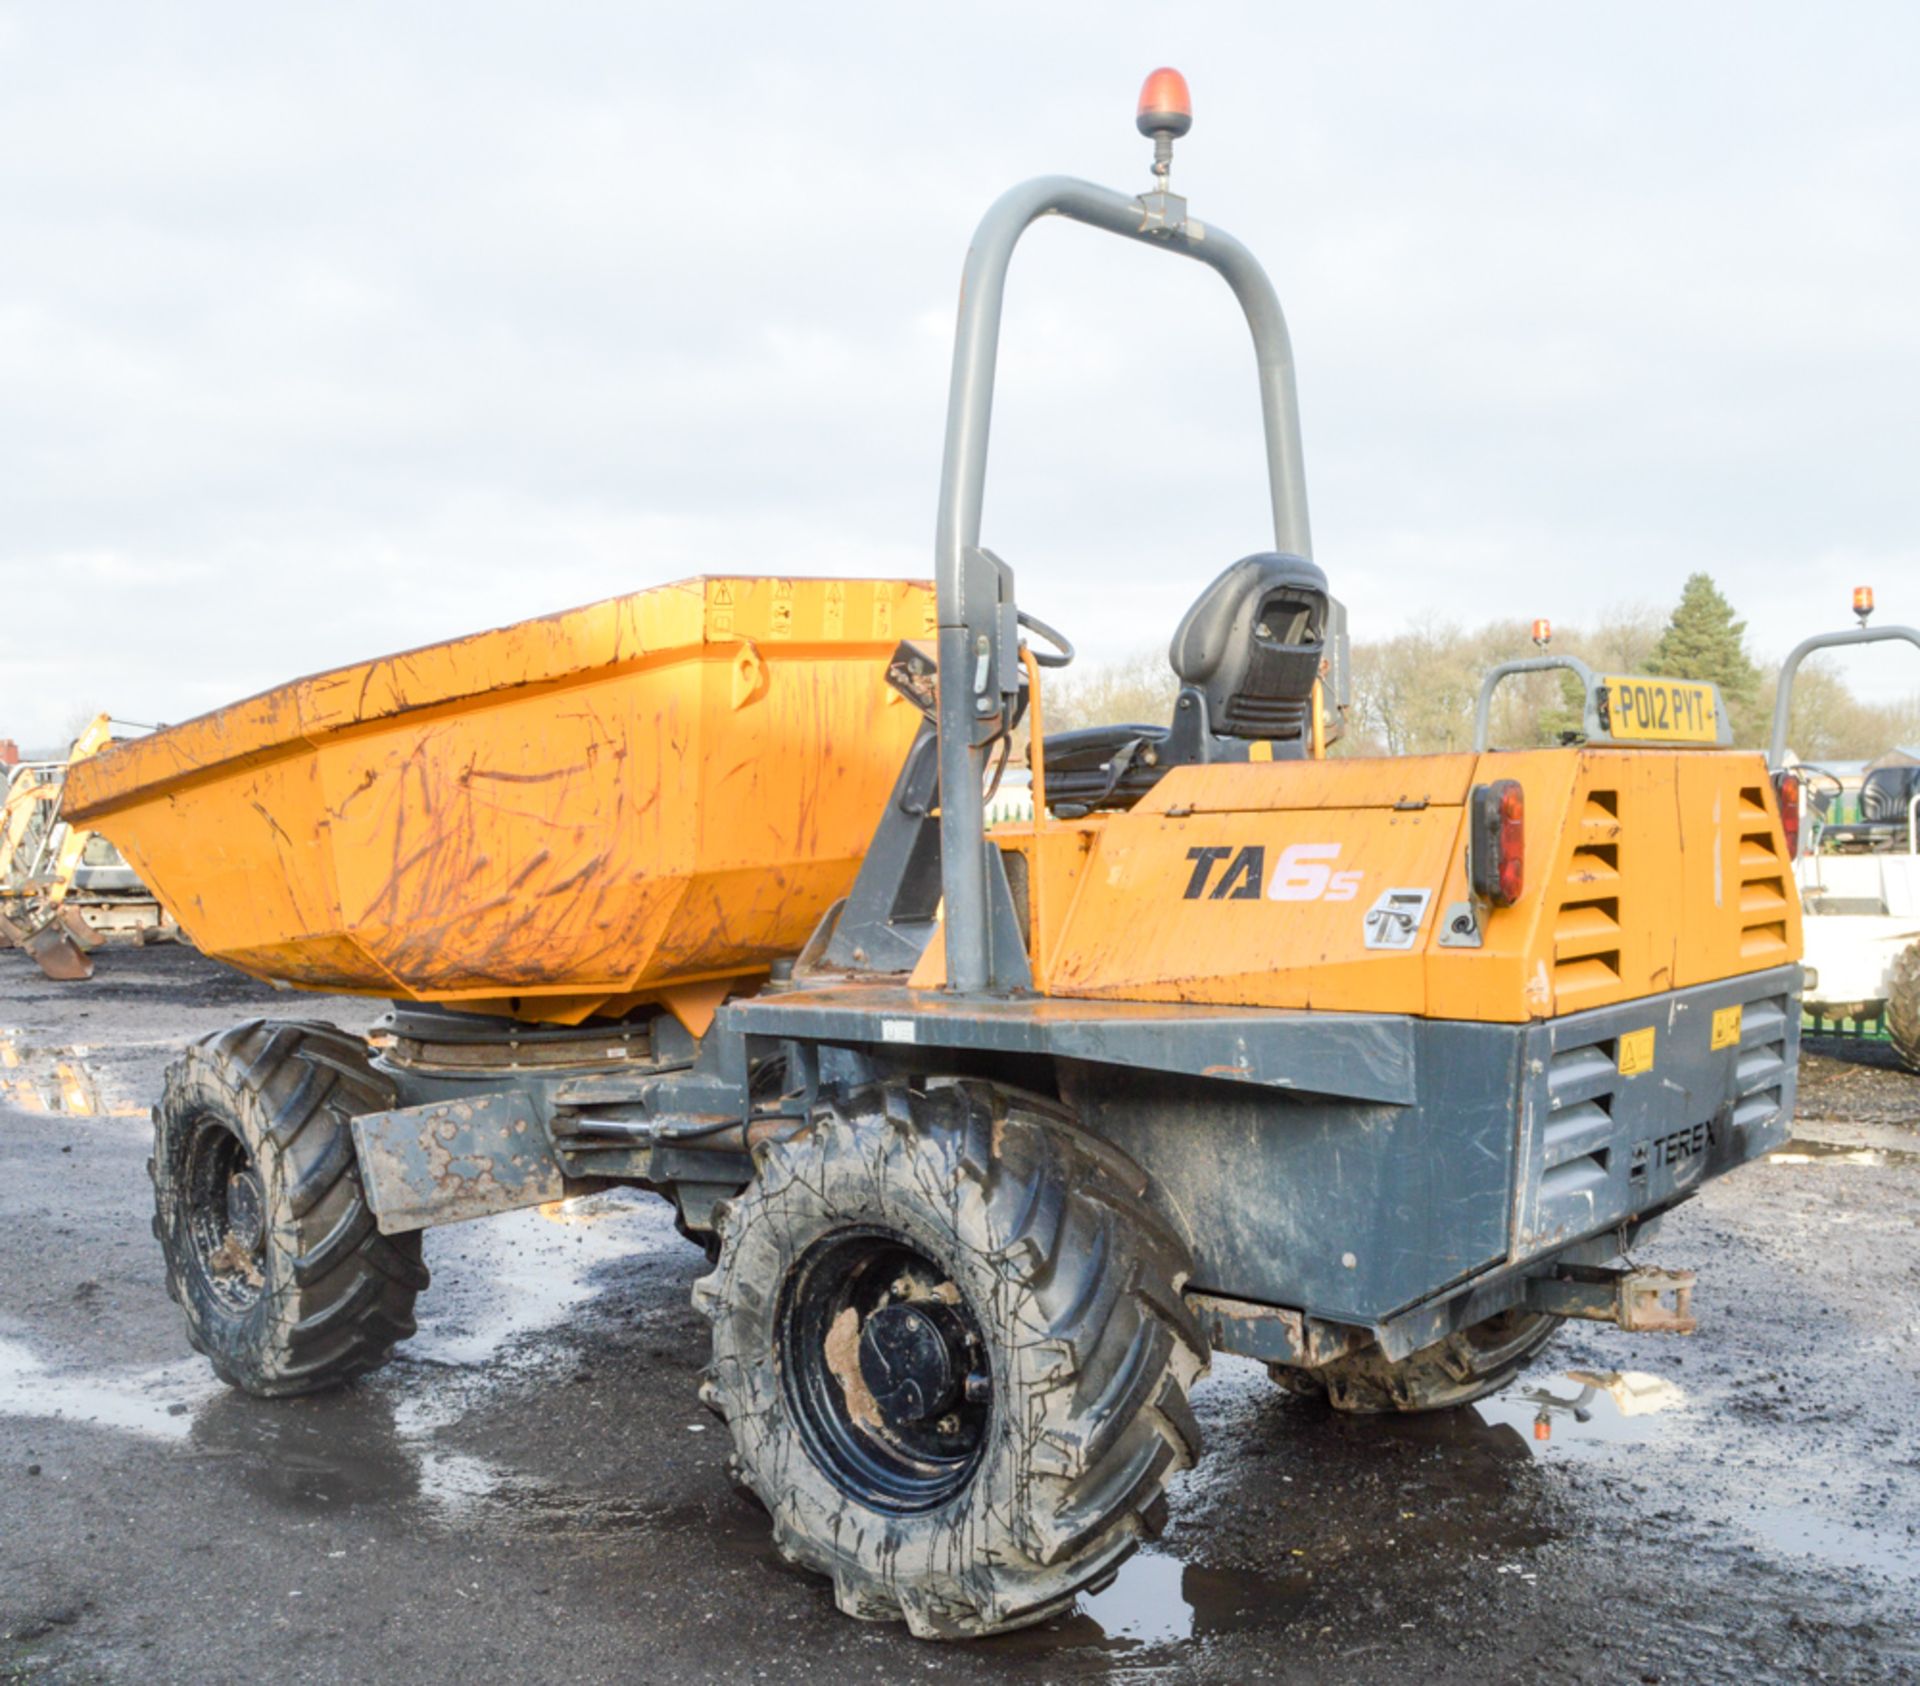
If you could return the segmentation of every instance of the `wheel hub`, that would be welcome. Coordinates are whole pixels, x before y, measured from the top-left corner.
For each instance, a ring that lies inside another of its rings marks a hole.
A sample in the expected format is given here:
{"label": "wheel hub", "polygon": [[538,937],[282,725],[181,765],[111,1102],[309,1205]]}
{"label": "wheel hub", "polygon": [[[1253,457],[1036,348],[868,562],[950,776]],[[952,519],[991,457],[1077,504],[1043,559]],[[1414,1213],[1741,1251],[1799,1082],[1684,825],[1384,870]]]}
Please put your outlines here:
{"label": "wheel hub", "polygon": [[966,1340],[963,1322],[950,1307],[937,1303],[883,1305],[866,1319],[859,1343],[860,1372],[877,1405],[891,1421],[910,1424],[923,1423],[942,1415],[959,1395],[966,1370]]}
{"label": "wheel hub", "polygon": [[862,1226],[824,1236],[807,1251],[782,1284],[778,1320],[782,1381],[802,1438],[815,1463],[842,1492],[878,1509],[909,1515],[945,1503],[968,1484],[983,1455],[994,1408],[991,1366],[979,1320],[947,1269],[902,1235]]}
{"label": "wheel hub", "polygon": [[226,1191],[226,1217],[228,1229],[237,1246],[249,1256],[259,1256],[265,1239],[265,1199],[257,1169],[250,1165],[228,1176]]}
{"label": "wheel hub", "polygon": [[257,1303],[264,1288],[268,1228],[266,1187],[258,1166],[244,1141],[225,1123],[211,1114],[197,1119],[186,1153],[183,1179],[184,1228],[198,1274],[210,1292],[230,1310],[244,1312]]}

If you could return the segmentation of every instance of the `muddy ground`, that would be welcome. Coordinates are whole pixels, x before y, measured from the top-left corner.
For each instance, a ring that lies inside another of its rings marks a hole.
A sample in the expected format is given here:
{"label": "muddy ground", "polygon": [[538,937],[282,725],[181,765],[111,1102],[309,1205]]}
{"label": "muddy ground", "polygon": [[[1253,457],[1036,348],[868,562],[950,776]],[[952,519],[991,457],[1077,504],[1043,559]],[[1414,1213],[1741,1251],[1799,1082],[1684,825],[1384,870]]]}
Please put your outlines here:
{"label": "muddy ground", "polygon": [[1675,1216],[1646,1262],[1698,1267],[1701,1333],[1680,1341],[1576,1324],[1506,1397],[1437,1419],[1355,1421],[1280,1395],[1251,1364],[1222,1359],[1195,1399],[1210,1452],[1174,1489],[1168,1533],[1069,1621],[974,1647],[936,1647],[837,1616],[824,1585],[781,1567],[754,1512],[723,1479],[724,1435],[694,1400],[706,1331],[687,1303],[701,1257],[673,1235],[662,1204],[613,1195],[430,1233],[420,1334],[386,1372],[335,1397],[267,1405],[224,1391],[187,1348],[148,1229],[146,1109],[178,1044],[242,1016],[320,1016],[364,1026],[368,1005],[277,996],[178,948],[105,954],[92,984],[47,985],[18,954],[0,954],[0,1680],[477,1680],[483,1678],[678,1681],[1698,1681],[1920,1680],[1920,1079],[1842,1059],[1809,1057],[1794,1146],[1717,1184]]}

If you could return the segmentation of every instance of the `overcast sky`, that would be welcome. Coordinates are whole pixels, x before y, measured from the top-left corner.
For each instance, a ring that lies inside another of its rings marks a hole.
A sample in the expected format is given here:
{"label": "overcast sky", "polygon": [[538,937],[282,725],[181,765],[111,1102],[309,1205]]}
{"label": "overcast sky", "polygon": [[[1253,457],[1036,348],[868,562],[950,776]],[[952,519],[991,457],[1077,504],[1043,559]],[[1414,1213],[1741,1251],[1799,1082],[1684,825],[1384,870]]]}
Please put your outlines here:
{"label": "overcast sky", "polygon": [[[0,5],[0,734],[44,743],[87,707],[171,721],[303,672],[704,571],[928,575],[956,279],[973,222],[1005,185],[1058,170],[1137,190],[1150,154],[1131,122],[1140,76],[1163,61],[1189,74],[1198,115],[1175,166],[1196,215],[1238,234],[1267,263],[1287,308],[1300,372],[1315,549],[1365,637],[1422,619],[1544,614],[1571,624],[1623,599],[1670,604],[1686,571],[1712,571],[1770,654],[1844,618],[1848,588],[1871,580],[1887,615],[1920,617],[1920,7],[1888,5],[842,6],[78,4]],[[1270,543],[1250,351],[1229,293],[1205,270],[1053,223],[1023,244],[1010,289],[984,539],[1017,567],[1022,601],[1101,657],[1163,642],[1194,591],[1230,559]],[[1861,665],[1869,695],[1912,690],[1912,669]]]}

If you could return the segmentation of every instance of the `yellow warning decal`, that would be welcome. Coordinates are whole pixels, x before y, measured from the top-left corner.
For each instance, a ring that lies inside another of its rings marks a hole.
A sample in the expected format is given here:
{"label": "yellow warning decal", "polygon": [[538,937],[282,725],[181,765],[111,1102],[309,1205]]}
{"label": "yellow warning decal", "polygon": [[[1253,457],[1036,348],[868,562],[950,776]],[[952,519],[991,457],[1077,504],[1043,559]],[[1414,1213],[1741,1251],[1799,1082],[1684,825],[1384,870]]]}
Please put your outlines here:
{"label": "yellow warning decal", "polygon": [[1713,1015],[1711,1028],[1710,1049],[1717,1050],[1737,1046],[1741,1038],[1743,1010],[1741,1005],[1736,1005],[1716,1010]]}
{"label": "yellow warning decal", "polygon": [[795,595],[793,583],[788,580],[774,580],[769,615],[769,636],[776,639],[791,639],[794,632]]}
{"label": "yellow warning decal", "polygon": [[1651,1070],[1655,1062],[1656,1032],[1654,1026],[1621,1035],[1618,1042],[1617,1067],[1622,1076],[1632,1076]]}

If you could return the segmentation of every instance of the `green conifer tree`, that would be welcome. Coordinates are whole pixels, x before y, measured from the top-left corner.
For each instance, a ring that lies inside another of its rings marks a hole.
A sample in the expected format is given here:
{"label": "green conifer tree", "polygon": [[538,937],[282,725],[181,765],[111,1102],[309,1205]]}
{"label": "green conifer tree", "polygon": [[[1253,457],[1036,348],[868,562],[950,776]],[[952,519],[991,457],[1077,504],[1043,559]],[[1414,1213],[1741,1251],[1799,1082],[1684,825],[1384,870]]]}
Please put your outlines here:
{"label": "green conifer tree", "polygon": [[1728,706],[1736,739],[1744,740],[1755,721],[1761,677],[1745,646],[1746,623],[1736,618],[1734,608],[1707,573],[1695,573],[1686,580],[1679,600],[1647,664],[1647,672],[1657,676],[1714,681]]}

